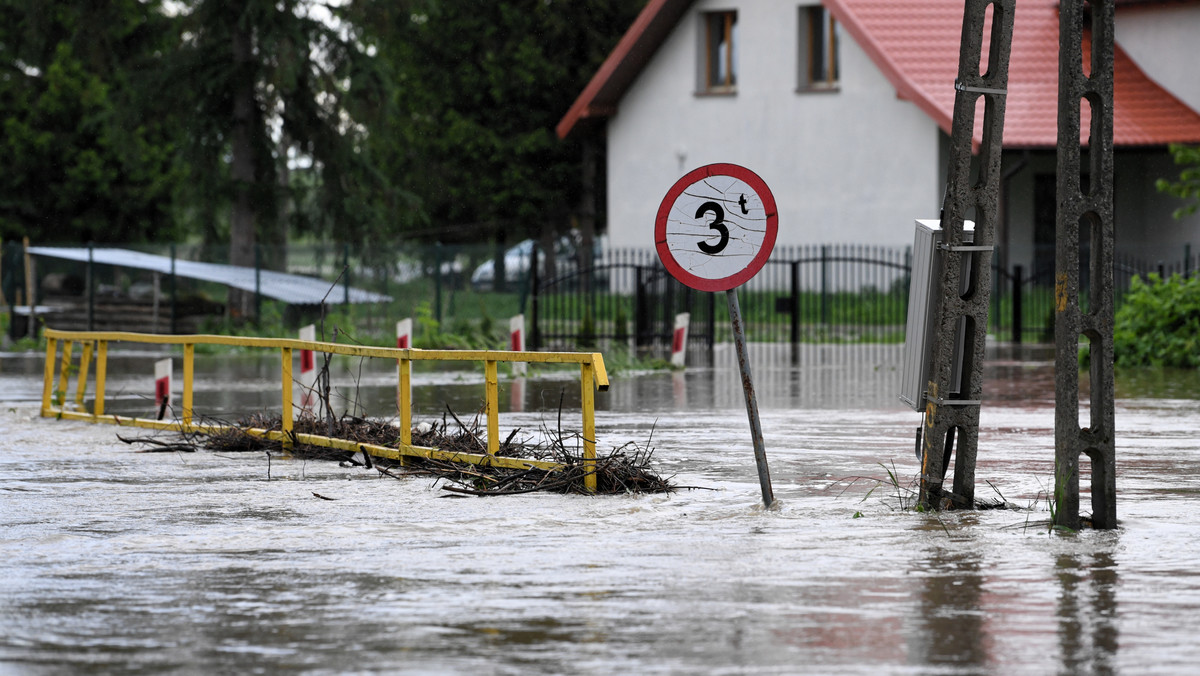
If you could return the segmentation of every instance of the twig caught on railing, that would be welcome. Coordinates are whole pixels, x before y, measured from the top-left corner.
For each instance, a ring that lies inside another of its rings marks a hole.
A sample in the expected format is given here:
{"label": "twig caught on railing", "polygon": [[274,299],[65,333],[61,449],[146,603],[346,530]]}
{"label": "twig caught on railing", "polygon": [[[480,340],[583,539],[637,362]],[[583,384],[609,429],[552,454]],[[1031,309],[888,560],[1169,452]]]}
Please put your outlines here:
{"label": "twig caught on railing", "polygon": [[[442,489],[452,493],[472,495],[516,495],[542,491],[562,493],[588,494],[584,478],[595,475],[598,494],[649,493],[672,492],[676,487],[650,469],[653,451],[630,442],[586,464],[581,452],[571,452],[564,440],[581,435],[550,430],[543,424],[538,441],[530,439],[517,440],[519,428],[508,435],[494,457],[556,463],[556,470],[531,466],[505,467],[487,462],[471,463],[407,455],[402,463],[364,453],[367,469],[374,468],[381,475],[399,479],[412,476],[431,476],[443,483]],[[297,458],[337,461],[348,465],[361,465],[354,451],[300,443],[296,440],[305,434],[320,435],[330,430],[327,421],[304,415],[294,422],[289,452],[281,441],[269,439],[248,430],[282,431],[282,418],[276,414],[255,413],[232,424],[213,420],[202,421],[209,431],[173,433],[179,438],[167,441],[152,437],[121,439],[127,443],[144,443],[158,450],[193,450],[203,448],[227,453],[257,451],[282,454],[286,452]],[[468,426],[448,406],[440,423],[423,423],[414,427],[411,436],[413,446],[478,456],[485,447],[477,416]],[[344,415],[333,422],[331,437],[361,445],[400,448],[400,429],[391,421]],[[451,432],[446,415],[456,423],[458,429]],[[582,444],[569,445],[578,449]]]}

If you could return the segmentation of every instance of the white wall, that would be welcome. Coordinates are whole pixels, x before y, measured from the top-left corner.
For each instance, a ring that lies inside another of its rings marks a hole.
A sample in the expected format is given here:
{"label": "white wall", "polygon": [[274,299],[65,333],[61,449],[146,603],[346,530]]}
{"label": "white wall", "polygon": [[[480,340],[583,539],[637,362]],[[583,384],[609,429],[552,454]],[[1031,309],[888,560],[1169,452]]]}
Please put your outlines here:
{"label": "white wall", "polygon": [[1174,5],[1166,4],[1148,7],[1123,9],[1117,12],[1115,40],[1148,76],[1195,110],[1200,112],[1200,75],[1196,72],[1200,53],[1200,3]]}
{"label": "white wall", "polygon": [[[773,192],[779,209],[779,245],[848,242],[901,246],[912,244],[914,218],[936,217],[941,198],[937,125],[911,102],[898,100],[894,89],[843,28],[840,46],[840,90],[826,93],[796,93],[799,4],[793,0],[698,0],[621,101],[617,114],[608,122],[608,231],[612,247],[652,247],[654,220],[659,204],[673,183],[690,169],[717,161],[744,165],[761,176]],[[738,93],[730,96],[697,96],[697,74],[701,13],[733,9],[738,10]]]}

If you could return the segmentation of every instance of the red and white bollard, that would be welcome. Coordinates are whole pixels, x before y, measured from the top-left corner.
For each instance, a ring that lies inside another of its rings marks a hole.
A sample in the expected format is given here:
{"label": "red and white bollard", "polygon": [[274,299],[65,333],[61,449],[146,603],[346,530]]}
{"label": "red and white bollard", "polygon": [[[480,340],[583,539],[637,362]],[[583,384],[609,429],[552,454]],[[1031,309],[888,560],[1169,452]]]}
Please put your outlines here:
{"label": "red and white bollard", "polygon": [[[412,318],[406,318],[396,322],[396,347],[399,349],[408,349],[412,347],[413,322]],[[406,400],[410,400],[411,389],[407,392],[402,392],[401,387],[402,379],[402,375],[399,371],[401,366],[398,360],[397,411],[402,410]]]}
{"label": "red and white bollard", "polygon": [[681,367],[685,366],[687,341],[690,321],[690,313],[681,313],[676,315],[674,326],[671,355],[670,361],[673,366]]}
{"label": "red and white bollard", "polygon": [[[312,413],[316,398],[315,393],[316,383],[313,375],[315,370],[315,358],[312,350],[300,350],[300,372],[299,379],[300,395],[297,399],[303,412]],[[315,325],[310,325],[300,328],[298,338],[303,341],[315,342],[316,338]]]}
{"label": "red and white bollard", "polygon": [[[512,351],[524,351],[525,347],[524,335],[525,321],[523,313],[510,318],[510,334],[509,349]],[[512,362],[512,374],[522,376],[526,374],[527,366],[526,362]]]}
{"label": "red and white bollard", "polygon": [[400,349],[412,348],[413,318],[406,318],[396,322],[396,330],[397,338],[396,347]]}
{"label": "red and white bollard", "polygon": [[163,420],[171,403],[171,398],[173,363],[172,358],[168,358],[155,362],[155,411],[156,419]]}

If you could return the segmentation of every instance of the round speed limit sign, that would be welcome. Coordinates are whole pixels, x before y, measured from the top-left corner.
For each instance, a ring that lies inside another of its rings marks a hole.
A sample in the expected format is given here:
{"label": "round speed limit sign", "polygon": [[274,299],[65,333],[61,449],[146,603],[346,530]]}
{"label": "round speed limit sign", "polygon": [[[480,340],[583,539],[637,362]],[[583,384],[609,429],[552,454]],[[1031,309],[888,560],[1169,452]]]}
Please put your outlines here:
{"label": "round speed limit sign", "polygon": [[655,225],[655,244],[661,262],[677,280],[694,289],[705,291],[727,291],[743,284],[755,275],[767,261],[776,241],[778,222],[776,206],[770,190],[760,177],[748,169],[734,164],[718,163],[697,168],[679,179],[668,192],[659,209]]}

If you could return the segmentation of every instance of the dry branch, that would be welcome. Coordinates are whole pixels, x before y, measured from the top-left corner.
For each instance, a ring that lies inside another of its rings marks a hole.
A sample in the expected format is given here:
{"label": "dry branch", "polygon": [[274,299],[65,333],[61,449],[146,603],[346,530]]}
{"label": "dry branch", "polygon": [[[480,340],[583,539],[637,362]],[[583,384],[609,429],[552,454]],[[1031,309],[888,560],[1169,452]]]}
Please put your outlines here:
{"label": "dry branch", "polygon": [[[467,495],[515,495],[540,491],[586,494],[585,482],[588,472],[582,456],[582,438],[576,433],[565,435],[560,431],[541,427],[542,442],[514,441],[520,429],[512,431],[500,445],[496,456],[561,463],[564,469],[510,468],[407,456],[402,466],[394,461],[376,457],[367,459],[367,465],[389,477],[431,476],[450,485],[443,485],[443,490]],[[285,452],[282,443],[247,432],[251,429],[282,431],[281,416],[255,413],[232,424],[209,420],[204,422],[221,424],[225,428],[215,433],[178,433],[176,439],[165,441],[152,437],[121,439],[127,443],[144,443],[156,450],[193,450],[201,448],[222,452]],[[593,460],[598,494],[673,492],[675,487],[650,469],[653,451],[631,442]],[[327,436],[356,443],[395,448],[400,446],[400,429],[390,421],[344,415],[339,419],[319,420],[311,415],[303,415],[294,422],[293,436],[303,434]],[[447,408],[458,429],[451,431],[444,415],[442,421],[413,428],[412,445],[459,453],[478,454],[485,448],[477,417],[469,426]],[[297,443],[288,452],[297,457],[359,465],[355,452]]]}

